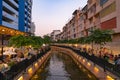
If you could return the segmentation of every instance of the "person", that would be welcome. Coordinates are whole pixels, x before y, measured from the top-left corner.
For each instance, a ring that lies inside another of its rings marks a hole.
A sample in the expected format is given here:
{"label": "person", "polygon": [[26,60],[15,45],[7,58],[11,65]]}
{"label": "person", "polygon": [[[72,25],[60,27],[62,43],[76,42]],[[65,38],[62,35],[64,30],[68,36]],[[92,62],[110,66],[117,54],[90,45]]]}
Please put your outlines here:
{"label": "person", "polygon": [[117,63],[118,56],[116,55],[114,56],[114,60],[115,66]]}
{"label": "person", "polygon": [[118,58],[116,64],[119,69],[120,66],[120,55],[119,53]]}
{"label": "person", "polygon": [[107,54],[103,54],[105,55],[103,56],[105,61],[107,61],[108,63],[109,58]]}
{"label": "person", "polygon": [[0,72],[0,80],[4,80],[4,76],[3,73]]}

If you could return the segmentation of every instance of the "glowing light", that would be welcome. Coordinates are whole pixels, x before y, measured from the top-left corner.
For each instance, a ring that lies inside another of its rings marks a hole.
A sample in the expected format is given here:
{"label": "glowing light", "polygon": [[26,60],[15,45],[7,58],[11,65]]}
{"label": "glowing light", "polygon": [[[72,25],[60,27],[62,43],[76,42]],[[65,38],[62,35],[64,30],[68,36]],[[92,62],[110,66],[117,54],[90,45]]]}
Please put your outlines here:
{"label": "glowing light", "polygon": [[88,62],[87,65],[90,66],[91,66],[91,63]]}
{"label": "glowing light", "polygon": [[33,64],[36,66],[34,67],[38,67],[38,63]]}
{"label": "glowing light", "polygon": [[23,77],[24,76],[22,76],[17,79],[19,80],[24,80]]}
{"label": "glowing light", "polygon": [[92,77],[89,73],[88,76],[89,78],[93,78]]}
{"label": "glowing light", "polygon": [[13,31],[9,31],[12,33],[13,33]]}
{"label": "glowing light", "polygon": [[95,72],[98,72],[100,70],[96,67],[94,67]]}
{"label": "glowing light", "polygon": [[112,76],[107,75],[107,80],[116,80],[111,77]]}
{"label": "glowing light", "polygon": [[29,68],[28,71],[29,74],[32,74],[33,72],[32,68]]}
{"label": "glowing light", "polygon": [[38,75],[35,75],[34,78],[38,78]]}
{"label": "glowing light", "polygon": [[76,48],[78,45],[79,44],[75,44]]}
{"label": "glowing light", "polygon": [[41,59],[39,59],[39,62],[41,62]]}
{"label": "glowing light", "polygon": [[83,59],[83,62],[85,62],[85,59]]}
{"label": "glowing light", "polygon": [[3,29],[2,31],[4,32],[6,30]]}

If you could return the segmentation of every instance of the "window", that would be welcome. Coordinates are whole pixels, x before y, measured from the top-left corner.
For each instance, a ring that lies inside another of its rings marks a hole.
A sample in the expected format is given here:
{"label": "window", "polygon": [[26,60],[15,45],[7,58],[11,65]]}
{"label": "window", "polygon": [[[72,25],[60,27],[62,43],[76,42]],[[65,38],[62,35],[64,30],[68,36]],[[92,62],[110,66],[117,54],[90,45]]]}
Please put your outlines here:
{"label": "window", "polygon": [[100,12],[100,17],[102,18],[116,11],[116,3],[114,1],[112,4],[105,8]]}
{"label": "window", "polygon": [[100,0],[100,4],[101,6],[105,4],[108,0]]}
{"label": "window", "polygon": [[92,2],[92,0],[88,0],[88,3],[91,4]]}

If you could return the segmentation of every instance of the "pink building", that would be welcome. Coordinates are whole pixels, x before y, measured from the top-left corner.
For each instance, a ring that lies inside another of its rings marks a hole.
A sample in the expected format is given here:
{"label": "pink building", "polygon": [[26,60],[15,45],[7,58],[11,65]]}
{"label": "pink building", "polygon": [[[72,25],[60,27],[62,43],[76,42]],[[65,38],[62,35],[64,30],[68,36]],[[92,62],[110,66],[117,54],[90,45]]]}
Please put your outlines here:
{"label": "pink building", "polygon": [[110,50],[114,50],[114,53],[120,53],[120,21],[119,23],[120,19],[120,9],[119,4],[120,6],[120,0],[88,0],[87,4],[80,10],[80,9],[75,10],[73,13],[72,20],[71,18],[67,24],[66,22],[66,24],[63,28],[63,33],[62,31],[63,38],[61,39],[76,39],[81,37],[88,36],[89,34],[89,30],[95,29],[96,28],[105,29],[109,29],[114,30],[115,33],[113,35],[113,41],[109,43],[108,42],[106,47]]}

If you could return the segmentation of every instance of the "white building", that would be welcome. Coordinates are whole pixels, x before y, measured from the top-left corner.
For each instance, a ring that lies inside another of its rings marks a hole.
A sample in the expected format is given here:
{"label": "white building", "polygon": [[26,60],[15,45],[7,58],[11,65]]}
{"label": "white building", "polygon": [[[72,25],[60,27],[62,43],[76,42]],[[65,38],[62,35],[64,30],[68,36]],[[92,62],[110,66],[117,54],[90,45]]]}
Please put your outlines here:
{"label": "white building", "polygon": [[35,30],[35,25],[33,21],[31,24],[30,32],[32,36],[33,34],[34,36]]}
{"label": "white building", "polygon": [[59,30],[53,30],[52,34],[51,32],[51,37],[52,41],[57,41],[57,39],[56,35],[60,34],[62,32]]}

